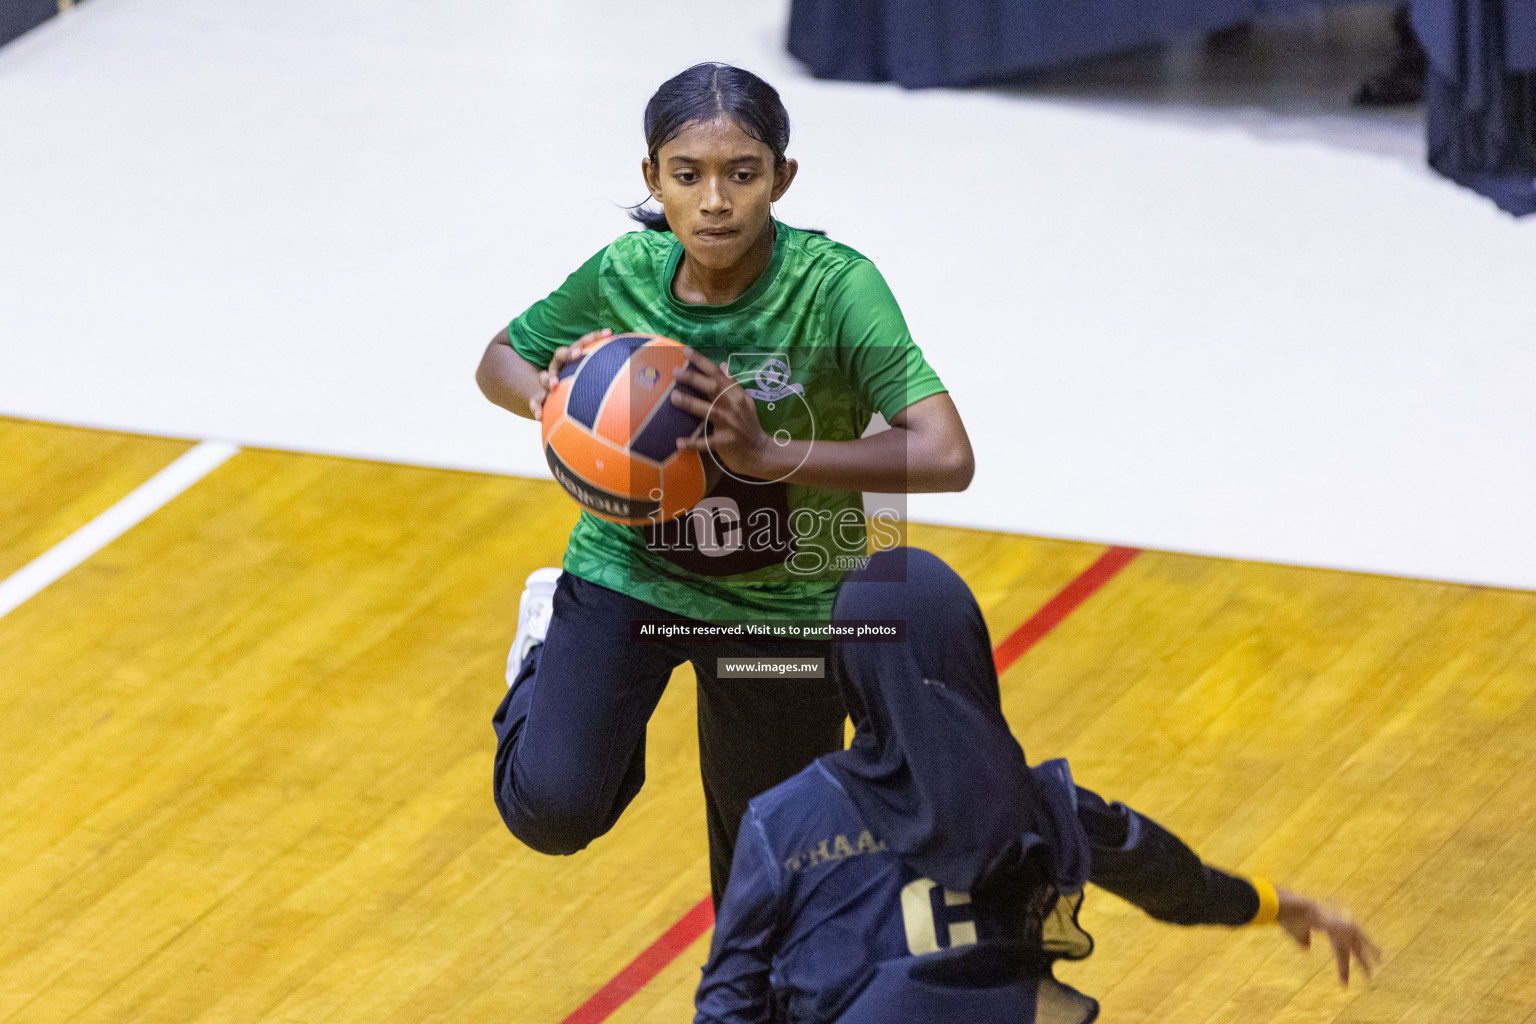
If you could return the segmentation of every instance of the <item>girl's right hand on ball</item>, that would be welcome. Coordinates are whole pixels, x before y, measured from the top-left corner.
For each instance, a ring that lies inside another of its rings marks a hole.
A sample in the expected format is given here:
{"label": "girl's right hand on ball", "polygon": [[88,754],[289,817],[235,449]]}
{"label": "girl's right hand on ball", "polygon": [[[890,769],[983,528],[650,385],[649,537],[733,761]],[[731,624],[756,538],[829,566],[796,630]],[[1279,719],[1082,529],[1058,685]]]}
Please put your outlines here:
{"label": "girl's right hand on ball", "polygon": [[611,336],[613,330],[605,328],[585,335],[569,346],[563,346],[555,350],[548,369],[539,373],[539,381],[542,389],[541,394],[529,401],[529,406],[533,419],[541,420],[543,404],[558,377],[559,372],[566,364],[579,357],[586,346]]}

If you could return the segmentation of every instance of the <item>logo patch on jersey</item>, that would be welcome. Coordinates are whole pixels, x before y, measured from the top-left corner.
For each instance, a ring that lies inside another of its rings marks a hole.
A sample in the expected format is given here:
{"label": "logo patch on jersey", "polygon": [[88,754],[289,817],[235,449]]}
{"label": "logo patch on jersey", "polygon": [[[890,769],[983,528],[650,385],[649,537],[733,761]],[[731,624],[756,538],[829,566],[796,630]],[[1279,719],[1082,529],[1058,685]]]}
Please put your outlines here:
{"label": "logo patch on jersey", "polygon": [[653,388],[660,377],[660,372],[655,366],[646,366],[639,371],[637,375],[637,379],[641,385],[648,389]]}
{"label": "logo patch on jersey", "polygon": [[[776,402],[790,395],[804,396],[804,384],[790,383],[790,366],[783,354],[775,353],[768,356],[748,378],[746,374],[736,375],[742,380],[745,393],[760,401]],[[739,358],[732,356],[732,364]]]}

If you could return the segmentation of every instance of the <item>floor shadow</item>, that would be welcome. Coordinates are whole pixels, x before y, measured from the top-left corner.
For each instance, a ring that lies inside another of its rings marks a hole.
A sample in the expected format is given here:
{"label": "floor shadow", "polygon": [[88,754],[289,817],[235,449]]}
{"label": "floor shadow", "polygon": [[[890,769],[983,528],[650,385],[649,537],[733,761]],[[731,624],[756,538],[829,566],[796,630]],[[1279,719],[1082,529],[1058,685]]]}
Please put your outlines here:
{"label": "floor shadow", "polygon": [[1390,5],[1366,4],[1350,7],[1303,9],[1267,16],[1245,29],[1210,37],[1185,37],[1036,74],[1001,87],[1000,91],[1151,119],[1212,128],[1239,129],[1263,139],[1309,140],[1331,147],[1394,157],[1418,165],[1424,161],[1423,107],[1361,109],[1349,102],[1362,79],[1390,64],[1394,51]]}

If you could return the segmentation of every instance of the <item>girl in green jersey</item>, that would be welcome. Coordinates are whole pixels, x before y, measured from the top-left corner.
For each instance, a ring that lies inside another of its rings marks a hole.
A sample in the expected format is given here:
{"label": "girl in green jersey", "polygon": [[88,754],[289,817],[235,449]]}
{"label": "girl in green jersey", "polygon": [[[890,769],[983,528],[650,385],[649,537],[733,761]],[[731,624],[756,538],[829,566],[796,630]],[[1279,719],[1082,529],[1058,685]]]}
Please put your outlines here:
{"label": "girl in green jersey", "polygon": [[[826,657],[826,639],[774,644],[748,635],[729,644],[632,636],[632,622],[760,623],[770,620],[827,620],[836,583],[868,553],[862,492],[963,491],[974,473],[971,447],[956,408],[917,347],[891,294],[872,262],[846,246],[774,221],[770,206],[791,187],[798,165],[785,155],[790,122],[775,90],[748,71],[703,63],[664,83],[647,106],[644,181],[663,213],[636,215],[650,230],[623,235],[576,270],[559,289],[512,321],[488,346],[476,376],[482,390],[496,405],[535,421],[558,370],[590,342],[616,332],[636,331],[671,336],[690,346],[689,360],[673,402],[707,421],[705,433],[677,444],[706,451],[721,472],[704,516],[648,528],[620,526],[584,512],[570,538],[562,570],[541,570],[530,577],[508,666],[509,690],[497,714],[496,801],[510,830],[536,850],[571,854],[610,828],[643,783],[645,726],[675,665],[692,661],[699,684],[699,730],[715,896],[724,890],[737,828],[748,800],[841,744],[843,711],[832,679],[719,678],[717,657]],[[897,540],[894,512],[871,517],[885,547]],[[862,437],[875,412],[891,429]]]}

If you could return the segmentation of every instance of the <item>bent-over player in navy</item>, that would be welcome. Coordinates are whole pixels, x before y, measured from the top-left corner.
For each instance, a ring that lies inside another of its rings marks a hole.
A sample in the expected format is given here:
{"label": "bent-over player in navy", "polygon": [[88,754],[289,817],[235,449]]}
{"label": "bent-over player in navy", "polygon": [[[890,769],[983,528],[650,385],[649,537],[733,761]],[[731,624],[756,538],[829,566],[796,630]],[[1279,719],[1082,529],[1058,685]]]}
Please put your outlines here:
{"label": "bent-over player in navy", "polygon": [[926,551],[898,549],[881,552],[839,589],[834,615],[840,619],[906,620],[907,643],[839,642],[834,649],[839,683],[857,731],[850,749],[824,757],[748,805],[697,1000],[696,1024],[739,1022],[966,1024],[1085,1024],[1098,1016],[1097,1001],[1053,980],[1051,963],[1088,956],[1093,942],[1076,924],[1086,882],[1116,893],[1166,923],[1234,926],[1277,922],[1304,947],[1314,930],[1327,934],[1344,984],[1353,958],[1368,970],[1379,953],[1349,916],[1257,878],[1241,878],[1208,865],[1175,836],[1147,817],[1075,785],[1064,759],[1029,767],[1003,716],[987,628],[969,588],[947,565]]}

